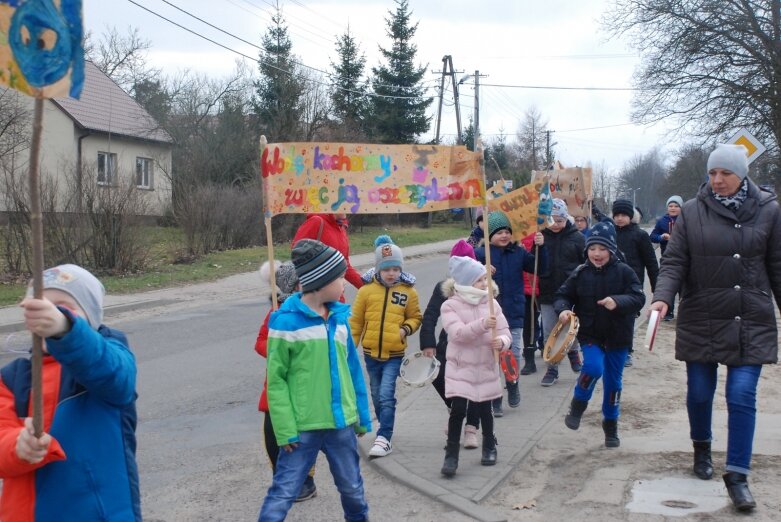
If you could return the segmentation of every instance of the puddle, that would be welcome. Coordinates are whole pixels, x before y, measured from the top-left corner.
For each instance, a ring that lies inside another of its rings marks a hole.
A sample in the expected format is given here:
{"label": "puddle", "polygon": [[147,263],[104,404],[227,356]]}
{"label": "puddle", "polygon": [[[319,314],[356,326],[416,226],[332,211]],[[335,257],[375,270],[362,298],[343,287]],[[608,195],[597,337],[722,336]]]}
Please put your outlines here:
{"label": "puddle", "polygon": [[699,479],[679,478],[665,478],[661,479],[635,481],[632,488],[632,500],[625,506],[630,512],[652,514],[673,517],[683,517],[693,513],[703,513],[717,511],[729,505],[729,499],[725,488],[721,481],[716,480],[704,481]]}

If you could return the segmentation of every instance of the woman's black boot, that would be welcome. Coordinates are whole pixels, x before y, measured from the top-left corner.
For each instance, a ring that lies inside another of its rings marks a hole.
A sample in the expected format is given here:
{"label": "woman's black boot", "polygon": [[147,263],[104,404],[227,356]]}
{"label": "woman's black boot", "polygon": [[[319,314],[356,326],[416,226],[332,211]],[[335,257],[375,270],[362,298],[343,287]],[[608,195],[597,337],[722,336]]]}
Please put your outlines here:
{"label": "woman's black boot", "polygon": [[749,489],[746,475],[741,473],[733,472],[728,472],[723,475],[723,479],[730,497],[735,507],[738,511],[745,512],[751,511],[756,507],[756,503]]}
{"label": "woman's black boot", "polygon": [[711,442],[707,441],[693,441],[694,453],[694,458],[693,471],[696,476],[703,480],[710,480],[713,475],[713,470],[711,452]]}
{"label": "woman's black boot", "polygon": [[450,477],[455,476],[458,466],[460,442],[451,442],[447,441],[446,452],[443,466],[440,472],[445,476]]}
{"label": "woman's black boot", "polygon": [[491,434],[492,435],[484,435],[483,440],[482,455],[481,464],[485,466],[492,466],[496,464],[497,459],[496,440],[495,436]]}
{"label": "woman's black boot", "polygon": [[524,366],[519,373],[522,375],[529,375],[535,373],[537,370],[535,360],[535,353],[536,349],[533,347],[529,348],[524,348],[523,350]]}

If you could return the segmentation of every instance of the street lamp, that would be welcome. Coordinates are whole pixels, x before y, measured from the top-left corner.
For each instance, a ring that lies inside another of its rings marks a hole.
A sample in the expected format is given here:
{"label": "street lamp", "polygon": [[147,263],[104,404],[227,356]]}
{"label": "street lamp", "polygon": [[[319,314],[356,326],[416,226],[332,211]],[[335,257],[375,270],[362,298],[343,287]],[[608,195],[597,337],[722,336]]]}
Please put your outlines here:
{"label": "street lamp", "polygon": [[634,188],[633,191],[633,198],[632,203],[633,201],[633,207],[636,208],[636,191],[641,190],[641,188]]}

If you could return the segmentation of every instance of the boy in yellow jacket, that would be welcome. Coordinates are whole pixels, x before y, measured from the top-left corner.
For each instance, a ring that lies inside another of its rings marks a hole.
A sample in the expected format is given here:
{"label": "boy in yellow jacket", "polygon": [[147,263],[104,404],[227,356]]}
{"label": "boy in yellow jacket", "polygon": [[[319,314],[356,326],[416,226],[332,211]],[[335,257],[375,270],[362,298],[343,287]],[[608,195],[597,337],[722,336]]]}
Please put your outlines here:
{"label": "boy in yellow jacket", "polygon": [[403,270],[403,257],[401,249],[386,235],[381,235],[375,241],[375,267],[363,276],[365,284],[358,292],[352,310],[350,325],[355,344],[363,346],[366,369],[369,376],[372,401],[380,427],[370,453],[370,457],[384,457],[392,452],[391,440],[394,426],[396,405],[396,382],[407,344],[407,338],[419,329],[422,319],[417,292],[414,287],[415,277]]}

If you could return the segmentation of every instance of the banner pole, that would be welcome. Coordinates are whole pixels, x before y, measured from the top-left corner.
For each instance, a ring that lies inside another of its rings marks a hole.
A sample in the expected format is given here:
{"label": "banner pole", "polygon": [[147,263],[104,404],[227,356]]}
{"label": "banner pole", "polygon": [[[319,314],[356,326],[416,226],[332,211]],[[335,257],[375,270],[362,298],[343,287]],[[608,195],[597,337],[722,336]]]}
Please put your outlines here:
{"label": "banner pole", "polygon": [[271,221],[273,216],[268,203],[268,184],[267,177],[263,174],[264,164],[263,156],[267,145],[267,140],[265,135],[261,135],[259,143],[260,145],[260,171],[262,183],[263,199],[263,214],[267,243],[267,256],[269,264],[270,283],[272,306],[272,310],[277,310],[279,306],[276,289],[275,272],[275,264]]}

